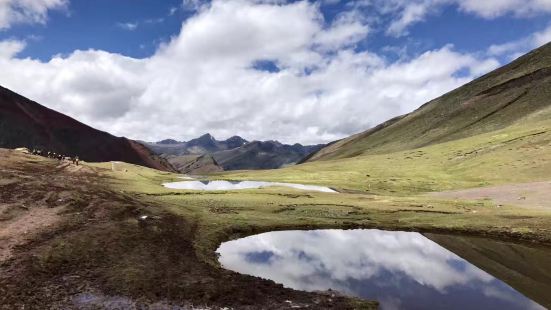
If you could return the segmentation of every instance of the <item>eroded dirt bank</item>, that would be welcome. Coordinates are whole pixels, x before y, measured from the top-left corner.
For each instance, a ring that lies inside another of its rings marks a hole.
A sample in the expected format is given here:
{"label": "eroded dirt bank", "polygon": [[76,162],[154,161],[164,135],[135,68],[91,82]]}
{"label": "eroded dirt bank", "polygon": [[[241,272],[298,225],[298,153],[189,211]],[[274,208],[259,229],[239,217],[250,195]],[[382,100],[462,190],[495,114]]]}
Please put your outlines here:
{"label": "eroded dirt bank", "polygon": [[[0,150],[0,246],[0,309],[121,309],[161,309],[220,308],[227,307],[237,309],[289,309],[293,308],[332,309],[374,308],[376,303],[361,302],[329,293],[322,294],[293,291],[269,281],[233,273],[203,261],[197,257],[194,242],[198,229],[194,219],[175,215],[156,205],[148,204],[122,192],[110,189],[99,168],[73,166],[55,161],[4,150]],[[149,219],[143,221],[138,219],[147,214]]]}

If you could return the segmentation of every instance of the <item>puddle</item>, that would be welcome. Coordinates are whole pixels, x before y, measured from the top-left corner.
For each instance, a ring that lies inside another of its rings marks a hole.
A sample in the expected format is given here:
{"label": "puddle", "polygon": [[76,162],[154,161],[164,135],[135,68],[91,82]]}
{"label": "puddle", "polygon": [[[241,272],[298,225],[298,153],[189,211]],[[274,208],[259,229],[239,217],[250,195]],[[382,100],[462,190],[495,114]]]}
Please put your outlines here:
{"label": "puddle", "polygon": [[286,183],[255,181],[180,181],[182,182],[165,183],[162,185],[168,188],[173,189],[200,190],[210,191],[225,190],[234,190],[251,189],[269,187],[277,186],[280,187],[286,187],[308,191],[314,191],[330,193],[337,193],[336,191],[328,187],[287,183]]}
{"label": "puddle", "polygon": [[[316,230],[312,231],[283,231],[266,233],[223,243],[217,251],[220,263],[226,268],[241,273],[270,279],[287,287],[307,291],[324,291],[330,289],[352,296],[379,301],[382,309],[545,309],[516,290],[520,290],[539,300],[540,304],[547,304],[551,275],[549,263],[540,264],[536,261],[526,261],[525,256],[532,251],[525,246],[484,239],[468,240],[462,237],[445,236],[441,238],[443,243],[454,244],[456,253],[463,246],[479,266],[488,265],[498,277],[502,275],[508,279],[508,284],[443,247],[430,239],[439,240],[438,235],[428,238],[421,234],[412,232],[394,232],[375,230]],[[541,248],[532,257],[548,261],[551,251]],[[520,261],[518,268],[523,270],[510,269],[512,264],[494,260],[509,257],[514,261]],[[515,278],[519,286],[515,289],[509,285],[515,286]],[[483,255],[488,247],[488,255]],[[534,277],[526,277],[532,273]]]}

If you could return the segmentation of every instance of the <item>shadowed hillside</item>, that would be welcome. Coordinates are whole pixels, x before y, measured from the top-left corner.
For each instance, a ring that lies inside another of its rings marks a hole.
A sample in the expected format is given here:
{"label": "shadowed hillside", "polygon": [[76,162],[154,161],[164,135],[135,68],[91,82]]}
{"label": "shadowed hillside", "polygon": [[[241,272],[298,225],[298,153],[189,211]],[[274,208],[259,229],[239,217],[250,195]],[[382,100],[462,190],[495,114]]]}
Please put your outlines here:
{"label": "shadowed hillside", "polygon": [[505,128],[530,116],[539,121],[546,116],[537,114],[551,105],[551,47],[551,43],[539,48],[509,64],[424,105],[412,113],[392,119],[367,131],[336,142],[309,157],[307,161],[325,160],[352,157],[364,154],[381,154],[417,148],[473,136]]}
{"label": "shadowed hillside", "polygon": [[67,116],[45,107],[0,86],[0,148],[15,148],[20,147],[37,148],[71,156],[78,156],[83,160],[92,162],[121,161],[145,166],[161,170],[172,171],[173,169],[169,163],[155,155],[140,143],[121,137],[116,137],[108,133],[100,131],[79,122]]}
{"label": "shadowed hillside", "polygon": [[172,165],[176,170],[182,173],[189,174],[206,174],[223,171],[223,169],[210,154],[206,154],[204,155],[193,155],[171,156],[166,157]]}

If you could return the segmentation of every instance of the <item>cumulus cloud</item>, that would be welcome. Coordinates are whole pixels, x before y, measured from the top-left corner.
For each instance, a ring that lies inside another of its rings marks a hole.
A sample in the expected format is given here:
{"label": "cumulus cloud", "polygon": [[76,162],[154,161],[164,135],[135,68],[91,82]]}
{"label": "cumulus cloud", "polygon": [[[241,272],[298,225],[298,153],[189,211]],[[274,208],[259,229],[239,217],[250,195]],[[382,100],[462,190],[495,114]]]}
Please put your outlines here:
{"label": "cumulus cloud", "polygon": [[47,14],[49,10],[65,8],[69,0],[0,0],[0,31],[9,28],[14,24],[19,23],[45,23],[47,19]]}
{"label": "cumulus cloud", "polygon": [[[222,138],[238,134],[250,139],[278,139],[285,142],[317,143],[335,140],[366,129],[394,116],[411,111],[420,105],[498,66],[498,62],[491,57],[482,58],[458,52],[451,45],[429,51],[416,58],[390,63],[382,56],[366,51],[357,51],[354,46],[369,35],[369,28],[363,19],[352,12],[341,16],[330,23],[325,21],[318,5],[307,2],[281,3],[274,1],[236,0],[232,1],[215,1],[203,7],[184,23],[179,34],[160,47],[154,55],[143,60],[97,50],[77,51],[65,56],[57,56],[46,62],[33,59],[19,59],[16,55],[25,45],[4,41],[0,61],[4,73],[0,77],[1,84],[52,108],[81,120],[97,128],[128,137],[153,141],[169,137],[187,139],[208,131]],[[268,61],[276,65],[279,70],[263,71],[253,65],[260,61]]]}
{"label": "cumulus cloud", "polygon": [[0,59],[9,59],[15,56],[23,50],[25,49],[26,43],[22,41],[14,40],[8,40],[4,41],[0,41]]}

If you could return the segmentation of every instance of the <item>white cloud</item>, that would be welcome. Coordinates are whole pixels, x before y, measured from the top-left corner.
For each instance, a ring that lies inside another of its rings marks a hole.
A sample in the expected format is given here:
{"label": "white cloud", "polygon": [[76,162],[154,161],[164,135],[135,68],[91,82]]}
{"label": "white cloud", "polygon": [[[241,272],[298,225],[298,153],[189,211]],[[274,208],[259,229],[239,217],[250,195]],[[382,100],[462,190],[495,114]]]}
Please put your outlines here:
{"label": "white cloud", "polygon": [[532,47],[534,47],[535,48],[551,42],[551,25],[544,30],[540,32],[535,33],[532,37],[531,39],[532,43]]}
{"label": "white cloud", "polygon": [[[324,21],[318,5],[304,1],[287,4],[248,0],[220,1],[202,8],[183,24],[180,34],[161,47],[152,57],[140,60],[102,51],[77,51],[64,57],[58,56],[47,62],[14,57],[23,46],[12,43],[1,43],[11,47],[0,58],[4,74],[0,75],[0,84],[100,129],[138,139],[155,140],[172,137],[185,140],[208,131],[222,138],[238,134],[250,139],[277,139],[287,142],[315,143],[337,139],[368,128],[396,115],[407,112],[497,66],[497,62],[491,58],[481,58],[457,52],[450,46],[428,52],[415,59],[390,64],[374,53],[354,51],[354,45],[370,33],[362,18],[353,14],[343,15],[330,25]],[[252,65],[259,60],[273,61],[280,68],[279,72],[256,71]],[[469,74],[457,76],[460,71]]]}
{"label": "white cloud", "polygon": [[205,0],[183,0],[183,2],[182,6],[184,9],[191,10],[198,10],[203,6],[207,4],[207,1]]}
{"label": "white cloud", "polygon": [[126,23],[117,23],[117,26],[125,30],[132,31],[136,30],[138,27],[138,23],[134,23],[128,22]]}
{"label": "white cloud", "polygon": [[551,12],[551,0],[486,0],[482,1],[478,0],[462,0],[457,3],[462,9],[468,12],[474,13],[485,18],[494,18],[508,14],[512,14],[518,17],[521,17]]}
{"label": "white cloud", "polygon": [[336,19],[328,30],[318,33],[315,39],[315,43],[319,44],[323,50],[334,50],[357,43],[366,37],[369,32],[369,28],[366,24],[362,22],[362,17],[353,11],[345,14],[342,14]]}
{"label": "white cloud", "polygon": [[492,56],[504,56],[510,60],[515,59],[531,50],[539,47],[550,42],[551,42],[551,26],[548,26],[547,28],[541,31],[535,33],[525,38],[518,40],[501,44],[492,45],[488,49],[488,54]]}
{"label": "white cloud", "polygon": [[435,9],[434,2],[440,2],[438,1],[424,1],[417,3],[413,2],[406,5],[403,8],[398,19],[394,20],[387,29],[387,33],[394,36],[399,36],[403,35],[407,33],[407,28],[411,25],[418,22],[423,21],[430,12]]}
{"label": "white cloud", "polygon": [[172,16],[181,8],[177,7],[171,7],[169,10],[169,11],[168,15],[171,16]]}
{"label": "white cloud", "polygon": [[506,15],[511,15],[518,18],[530,17],[531,16],[551,13],[551,0],[359,0],[350,2],[350,5],[354,7],[367,7],[372,11],[388,17],[391,19],[386,31],[388,35],[399,37],[408,34],[408,28],[417,23],[425,21],[430,15],[434,15],[441,11],[445,6],[455,6],[460,10],[464,12],[488,19],[492,19]]}
{"label": "white cloud", "polygon": [[23,50],[25,49],[26,43],[21,41],[13,40],[8,40],[4,41],[0,41],[0,59],[9,59],[15,56]]}
{"label": "white cloud", "polygon": [[6,29],[17,23],[45,23],[47,19],[47,14],[49,10],[58,9],[62,9],[68,4],[68,0],[0,0],[0,30]]}

